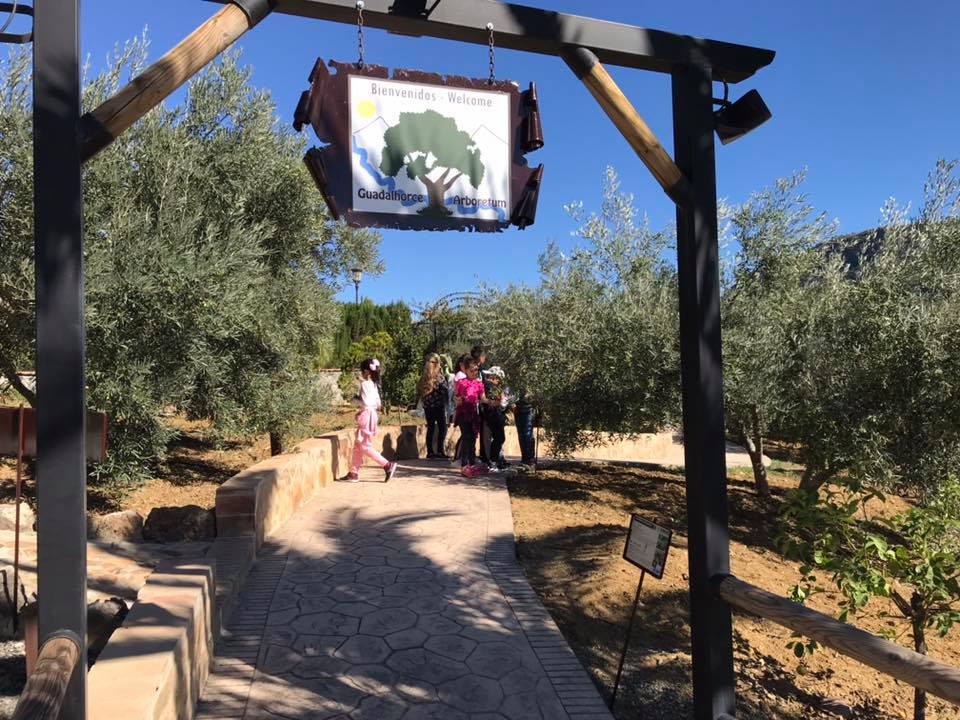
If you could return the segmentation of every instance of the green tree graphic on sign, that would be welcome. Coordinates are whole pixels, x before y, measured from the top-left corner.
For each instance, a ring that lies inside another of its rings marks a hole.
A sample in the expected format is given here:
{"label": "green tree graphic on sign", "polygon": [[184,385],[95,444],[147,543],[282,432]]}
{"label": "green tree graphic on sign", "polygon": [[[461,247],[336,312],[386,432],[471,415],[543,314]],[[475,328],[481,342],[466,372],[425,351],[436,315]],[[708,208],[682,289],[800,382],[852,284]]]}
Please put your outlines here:
{"label": "green tree graphic on sign", "polygon": [[409,112],[401,113],[397,124],[387,129],[384,134],[385,145],[379,169],[386,175],[394,178],[405,166],[408,178],[419,180],[426,188],[429,201],[428,206],[418,212],[422,214],[444,216],[452,214],[444,205],[444,194],[461,176],[466,175],[474,188],[478,188],[484,176],[485,170],[480,151],[470,136],[458,128],[454,119],[444,116],[432,109],[421,112]]}

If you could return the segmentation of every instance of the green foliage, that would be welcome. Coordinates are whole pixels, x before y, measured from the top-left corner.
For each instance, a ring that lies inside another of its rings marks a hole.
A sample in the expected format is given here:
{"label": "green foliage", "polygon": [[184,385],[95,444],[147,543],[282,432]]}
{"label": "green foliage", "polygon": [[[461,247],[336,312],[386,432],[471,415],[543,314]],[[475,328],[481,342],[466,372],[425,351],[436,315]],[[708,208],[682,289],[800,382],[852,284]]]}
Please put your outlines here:
{"label": "green foliage", "polygon": [[320,364],[327,367],[342,367],[347,360],[351,345],[358,340],[379,332],[385,332],[395,337],[411,325],[411,313],[409,308],[404,302],[396,302],[384,305],[378,305],[365,298],[360,304],[344,303],[340,305],[340,323],[336,330],[329,348],[322,355]]}
{"label": "green foliage", "polygon": [[830,238],[834,226],[813,210],[800,190],[803,174],[781,181],[727,212],[727,238],[737,249],[724,273],[723,294],[725,408],[728,431],[739,438],[750,452],[759,489],[765,490],[765,472],[760,460],[767,433],[796,442],[805,469],[801,484],[809,491],[844,473],[916,496],[936,491],[935,480],[960,463],[960,344],[960,276],[953,270],[960,262],[960,184],[956,163],[939,162],[926,184],[927,201],[920,215],[912,220],[892,205],[886,209],[880,230],[847,238]]}
{"label": "green foliage", "polygon": [[679,397],[678,323],[675,269],[661,257],[670,243],[666,234],[654,232],[638,219],[631,195],[621,192],[615,172],[607,169],[601,213],[585,217],[580,206],[569,208],[580,225],[576,234],[585,242],[566,255],[552,244],[541,257],[539,287],[488,288],[477,312],[478,327],[491,351],[490,362],[504,366],[510,387],[527,393],[541,412],[545,428],[560,451],[570,451],[597,440],[597,431],[632,433],[656,430],[678,416]]}
{"label": "green foliage", "polygon": [[394,337],[382,330],[351,344],[345,356],[343,367],[345,377],[354,378],[348,381],[350,389],[346,396],[352,397],[356,390],[356,375],[360,363],[366,358],[376,357],[382,362],[381,379],[382,399],[386,408],[397,406],[406,407],[416,402],[416,383],[419,378],[426,349],[426,337],[421,333],[415,333],[409,324],[397,324]]}
{"label": "green foliage", "polygon": [[394,342],[388,333],[382,331],[363,338],[351,344],[346,357],[344,370],[356,370],[364,359],[377,357],[384,366],[391,360],[394,350]]}
{"label": "green foliage", "polygon": [[[195,417],[210,418],[221,433],[284,433],[303,421],[322,402],[311,366],[339,318],[332,297],[350,266],[378,267],[376,236],[332,225],[301,161],[303,142],[277,123],[271,98],[250,86],[250,70],[240,67],[237,53],[228,53],[195,78],[179,106],[157,108],[128,130],[84,169],[84,202],[88,403],[111,417],[110,462],[98,472],[112,478],[141,478],[163,454],[170,435],[159,419],[161,408],[172,407]],[[0,268],[0,372],[33,364],[32,180],[29,55],[19,53],[2,65],[0,80],[5,90],[0,105],[0,181],[7,190],[0,198],[0,236],[6,261]],[[141,39],[129,43],[111,59],[109,68],[85,84],[84,105],[97,106],[146,63],[146,42]]]}
{"label": "green foliage", "polygon": [[[819,493],[798,490],[789,497],[782,514],[786,529],[777,540],[784,555],[801,562],[801,580],[792,590],[793,599],[802,603],[815,594],[824,591],[821,576],[828,576],[843,596],[839,618],[845,622],[862,610],[875,598],[889,598],[900,619],[908,622],[915,649],[924,654],[926,650],[925,633],[929,628],[944,637],[960,619],[960,519],[956,513],[960,503],[960,484],[955,476],[948,476],[940,485],[931,502],[926,507],[914,507],[891,518],[871,517],[870,509],[884,499],[881,492],[850,478],[834,481],[824,486]],[[791,645],[798,657],[814,650],[816,645],[797,640]],[[922,718],[923,696],[919,692],[917,702]]]}
{"label": "green foliage", "polygon": [[350,397],[355,393],[355,372],[360,362],[367,357],[378,357],[384,364],[381,390],[385,406],[405,407],[416,401],[415,387],[429,341],[427,329],[412,325],[410,308],[403,301],[378,306],[367,299],[358,305],[344,305],[341,323],[334,338],[332,360],[344,370],[345,396]]}
{"label": "green foliage", "polygon": [[[409,179],[421,178],[438,168],[456,170],[467,176],[472,186],[478,188],[483,178],[485,169],[481,159],[479,150],[468,133],[459,129],[454,119],[444,116],[433,110],[428,110],[418,113],[401,113],[397,124],[387,129],[384,134],[385,146],[380,168],[388,176],[396,176],[405,165]],[[434,159],[428,164],[430,155]]]}
{"label": "green foliage", "polygon": [[737,437],[750,453],[758,489],[763,494],[768,493],[766,474],[762,461],[764,439],[773,423],[777,423],[783,416],[782,390],[790,362],[787,329],[808,311],[808,285],[828,260],[820,248],[834,229],[822,213],[817,214],[800,190],[806,174],[798,173],[752,195],[742,206],[722,209],[727,223],[725,239],[737,249],[727,264],[722,295],[725,413],[728,432]]}
{"label": "green foliage", "polygon": [[[825,261],[804,285],[803,310],[787,323],[781,389],[782,433],[798,442],[806,471],[802,486],[812,490],[831,477],[847,472],[868,483],[895,487],[914,496],[936,492],[936,480],[960,464],[960,316],[960,226],[956,198],[960,179],[956,175],[956,163],[939,163],[928,183],[927,205],[914,221],[893,206],[887,206],[882,230],[859,240],[856,267]],[[835,257],[843,248],[837,245],[830,249]]]}

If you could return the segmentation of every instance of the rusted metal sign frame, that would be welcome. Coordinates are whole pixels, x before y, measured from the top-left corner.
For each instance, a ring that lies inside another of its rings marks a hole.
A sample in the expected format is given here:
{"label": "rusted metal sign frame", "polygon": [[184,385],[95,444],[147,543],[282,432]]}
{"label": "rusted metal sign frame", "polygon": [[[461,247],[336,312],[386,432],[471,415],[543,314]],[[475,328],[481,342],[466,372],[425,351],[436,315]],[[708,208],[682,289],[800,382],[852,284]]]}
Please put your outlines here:
{"label": "rusted metal sign frame", "polygon": [[[534,89],[521,92],[516,84],[506,81],[489,81],[415,70],[395,69],[392,73],[384,66],[366,64],[360,67],[356,64],[317,59],[309,76],[310,89],[304,92],[295,114],[294,126],[298,131],[308,123],[318,138],[326,144],[322,149],[310,149],[304,160],[334,219],[344,218],[350,226],[423,230],[472,230],[495,232],[508,228],[511,223],[523,228],[533,223],[543,167],[531,167],[524,158],[525,153],[539,148],[544,143],[528,148],[524,142],[524,127],[538,110],[530,105],[537,102]],[[353,209],[353,154],[350,118],[350,80],[352,76],[507,94],[509,101],[509,129],[510,193],[504,221],[460,216],[441,217],[415,214],[381,213]],[[327,65],[336,71],[332,74]]]}

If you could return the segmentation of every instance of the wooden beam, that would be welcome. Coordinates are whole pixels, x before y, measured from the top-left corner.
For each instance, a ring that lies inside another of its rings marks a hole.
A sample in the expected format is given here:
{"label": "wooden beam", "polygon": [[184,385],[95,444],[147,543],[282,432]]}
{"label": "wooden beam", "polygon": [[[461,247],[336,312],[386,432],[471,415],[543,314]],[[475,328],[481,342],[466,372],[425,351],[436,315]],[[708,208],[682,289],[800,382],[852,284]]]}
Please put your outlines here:
{"label": "wooden beam", "polygon": [[[677,34],[494,0],[366,0],[363,12],[365,26],[413,36],[426,36],[486,46],[489,40],[486,23],[493,23],[496,47],[557,56],[565,46],[589,46],[607,64],[671,74],[677,67],[693,63],[710,65],[714,80],[738,83],[772,62],[775,53],[769,50]],[[356,25],[356,0],[277,0],[277,13]]]}
{"label": "wooden beam", "polygon": [[684,205],[690,193],[690,184],[677,165],[664,149],[653,132],[613,80],[594,53],[586,48],[565,48],[561,54],[564,60],[586,87],[670,198],[679,205]]}
{"label": "wooden beam", "polygon": [[75,636],[63,634],[51,636],[41,647],[34,672],[30,675],[17,703],[12,720],[57,720],[70,678],[80,656],[80,647]]}
{"label": "wooden beam", "polygon": [[269,0],[244,1],[228,3],[182,41],[99,107],[81,117],[82,161],[85,162],[108,145],[125,130],[159,104],[256,24],[269,12],[274,3]]}
{"label": "wooden beam", "polygon": [[730,605],[767,619],[801,634],[894,678],[960,706],[960,670],[942,663],[791,601],[763,590],[731,576],[726,576],[716,583],[716,593]]}

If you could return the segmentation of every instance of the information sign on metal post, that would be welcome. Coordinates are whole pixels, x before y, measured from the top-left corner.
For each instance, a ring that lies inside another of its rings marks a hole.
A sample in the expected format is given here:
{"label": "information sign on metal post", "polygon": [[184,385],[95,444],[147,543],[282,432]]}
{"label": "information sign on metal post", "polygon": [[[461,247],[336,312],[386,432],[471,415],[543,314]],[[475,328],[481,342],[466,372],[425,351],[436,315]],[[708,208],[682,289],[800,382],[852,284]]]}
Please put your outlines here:
{"label": "information sign on metal post", "polygon": [[643,571],[658,579],[662,578],[672,535],[672,530],[664,528],[634,514],[631,518],[631,522],[623,555],[624,559],[638,567]]}
{"label": "information sign on metal post", "polygon": [[657,579],[662,579],[673,531],[657,525],[634,514],[632,515],[623,557],[627,561],[642,569],[630,616],[623,649],[619,663],[609,707],[613,709],[629,646],[644,579],[647,572]]}

